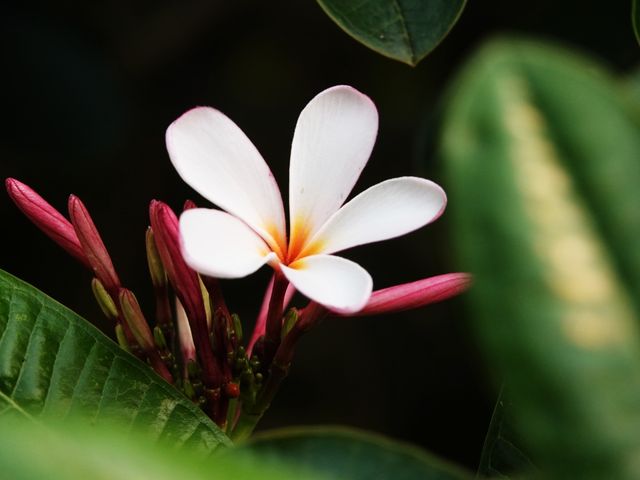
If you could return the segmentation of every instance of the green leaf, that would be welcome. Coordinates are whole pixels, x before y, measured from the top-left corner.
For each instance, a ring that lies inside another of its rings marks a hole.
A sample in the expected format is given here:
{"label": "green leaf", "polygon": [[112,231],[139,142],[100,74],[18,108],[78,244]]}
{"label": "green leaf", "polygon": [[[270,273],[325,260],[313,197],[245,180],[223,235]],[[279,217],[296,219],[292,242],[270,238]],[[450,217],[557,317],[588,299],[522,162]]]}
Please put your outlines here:
{"label": "green leaf", "polygon": [[640,335],[638,319],[640,283],[640,198],[640,130],[616,79],[611,78],[601,66],[560,48],[510,38],[490,44],[469,63],[451,92],[441,149],[447,163],[455,239],[464,269],[472,270],[476,278],[470,297],[482,347],[511,391],[514,426],[537,467],[549,478],[628,479],[640,478]]}
{"label": "green leaf", "polygon": [[632,23],[635,34],[638,41],[640,44],[640,10],[638,6],[638,0],[632,0]]}
{"label": "green leaf", "polygon": [[480,463],[477,474],[482,477],[501,478],[508,479],[520,474],[529,473],[536,470],[529,459],[520,449],[515,441],[509,420],[510,403],[506,398],[503,387],[496,403],[482,451]]}
{"label": "green leaf", "polygon": [[355,39],[384,56],[415,66],[431,51],[435,48],[448,33],[459,17],[467,0],[368,0],[356,2],[348,0],[318,0],[319,4],[334,22]]}
{"label": "green leaf", "polygon": [[380,480],[451,480],[470,479],[468,475],[416,447],[390,440],[381,436],[340,427],[301,427],[276,430],[256,435],[248,445],[249,450],[263,461],[289,463],[312,472],[323,474],[334,480],[369,480],[373,478]]}
{"label": "green leaf", "polygon": [[0,417],[20,417],[32,419],[59,419],[74,416],[82,416],[94,424],[116,422],[145,431],[153,437],[176,444],[187,444],[211,450],[220,444],[229,445],[230,441],[208,418],[184,396],[158,376],[146,365],[123,350],[86,321],[33,287],[0,270]]}
{"label": "green leaf", "polygon": [[218,455],[203,457],[188,449],[171,448],[167,445],[149,442],[149,438],[134,431],[125,433],[111,425],[90,426],[71,423],[48,425],[48,429],[30,422],[9,422],[5,419],[0,421],[0,431],[12,433],[0,436],[0,471],[3,479],[20,480],[44,479],[51,480],[112,480],[116,479],[191,480],[287,480],[319,480],[325,478],[308,473],[303,476],[293,467],[275,463],[266,464],[248,455]]}

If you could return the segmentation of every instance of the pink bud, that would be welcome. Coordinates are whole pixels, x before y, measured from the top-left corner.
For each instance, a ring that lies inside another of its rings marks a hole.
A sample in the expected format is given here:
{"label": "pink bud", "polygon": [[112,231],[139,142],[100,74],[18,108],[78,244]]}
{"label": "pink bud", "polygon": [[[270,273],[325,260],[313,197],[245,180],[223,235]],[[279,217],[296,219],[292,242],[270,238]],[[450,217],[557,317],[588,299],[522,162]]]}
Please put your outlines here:
{"label": "pink bud", "polygon": [[191,209],[197,208],[197,206],[195,202],[189,199],[187,199],[184,203],[183,207],[183,211],[185,211]]}
{"label": "pink bud", "polygon": [[[247,348],[247,355],[250,357],[254,346],[261,337],[265,335],[269,306],[272,294],[275,276],[274,274],[269,283],[265,292],[260,310],[249,342]],[[281,315],[284,313],[292,299],[296,291],[293,285],[289,284],[285,293]]]}
{"label": "pink bud", "polygon": [[463,292],[470,286],[472,279],[471,275],[467,273],[449,273],[383,289],[373,292],[367,305],[359,312],[339,316],[359,316],[376,315],[418,308],[428,304],[444,300]]}
{"label": "pink bud", "polygon": [[169,206],[161,202],[153,200],[150,205],[150,218],[157,248],[168,277],[190,318],[199,317],[206,318],[200,285],[196,272],[189,267],[185,262],[180,249],[179,226],[177,217]]}
{"label": "pink bud", "polygon": [[180,249],[179,224],[176,216],[169,206],[161,202],[153,200],[150,205],[150,219],[155,238],[157,249],[170,281],[187,314],[194,342],[203,367],[205,386],[212,387],[221,385],[221,374],[212,352],[204,304],[198,276],[185,262]]}
{"label": "pink bud", "polygon": [[25,184],[13,178],[7,178],[5,181],[6,188],[9,195],[16,205],[25,215],[30,220],[44,233],[71,255],[90,269],[89,263],[83,251],[78,238],[71,223],[59,212],[48,203],[32,189]]}
{"label": "pink bud", "polygon": [[68,207],[70,218],[85,255],[92,270],[113,298],[117,298],[118,292],[121,285],[108,252],[90,215],[86,208],[79,198],[74,195],[70,195],[68,202]]}

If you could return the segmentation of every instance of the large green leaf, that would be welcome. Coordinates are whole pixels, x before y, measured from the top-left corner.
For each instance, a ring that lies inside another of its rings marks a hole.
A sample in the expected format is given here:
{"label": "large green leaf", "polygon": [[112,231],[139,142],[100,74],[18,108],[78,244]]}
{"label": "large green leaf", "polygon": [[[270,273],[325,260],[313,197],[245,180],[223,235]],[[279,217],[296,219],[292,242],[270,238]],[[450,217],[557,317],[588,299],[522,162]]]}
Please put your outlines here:
{"label": "large green leaf", "polygon": [[0,270],[0,417],[22,417],[34,419],[58,419],[79,415],[96,424],[115,421],[148,432],[151,436],[177,444],[187,444],[211,449],[220,444],[228,445],[230,440],[196,407],[184,396],[154,373],[149,367],[121,349],[89,323],[33,287]]}
{"label": "large green leaf", "polygon": [[466,0],[368,0],[356,2],[348,0],[317,0],[321,7],[344,31],[368,47],[390,58],[415,66],[443,39],[456,22],[464,7]]}
{"label": "large green leaf", "polygon": [[378,480],[452,480],[469,479],[469,476],[460,470],[415,447],[390,440],[381,436],[340,427],[301,427],[277,430],[257,435],[247,447],[263,461],[290,463],[299,468],[305,468],[310,472],[317,472],[335,480],[369,480],[374,478]]}
{"label": "large green leaf", "polygon": [[534,462],[549,478],[640,478],[640,334],[637,314],[640,288],[640,196],[640,132],[617,84],[600,66],[560,48],[510,39],[493,43],[482,50],[461,75],[450,95],[442,147],[447,166],[455,237],[463,267],[475,273],[475,284],[470,294],[481,344],[511,391],[514,424]]}
{"label": "large green leaf", "polygon": [[118,429],[105,424],[91,428],[85,425],[71,424],[50,424],[46,429],[33,423],[9,422],[0,419],[0,431],[12,433],[0,435],[0,477],[7,480],[32,480],[36,479],[59,480],[269,480],[329,480],[306,471],[304,475],[293,466],[271,462],[267,464],[249,455],[217,455],[204,457],[186,449],[176,449],[165,445],[149,442],[148,437],[133,433],[125,434]]}

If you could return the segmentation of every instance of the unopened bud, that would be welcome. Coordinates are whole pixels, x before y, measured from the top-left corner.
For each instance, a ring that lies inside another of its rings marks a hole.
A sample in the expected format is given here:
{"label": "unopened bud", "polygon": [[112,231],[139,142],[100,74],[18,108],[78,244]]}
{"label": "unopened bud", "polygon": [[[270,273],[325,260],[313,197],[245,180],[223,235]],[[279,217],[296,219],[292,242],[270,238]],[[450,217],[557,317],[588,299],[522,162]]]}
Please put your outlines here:
{"label": "unopened bud", "polygon": [[191,362],[195,362],[196,356],[196,351],[187,315],[180,300],[176,298],[176,315],[178,334],[183,363],[188,365]]}
{"label": "unopened bud", "polygon": [[168,348],[166,340],[164,334],[159,326],[155,326],[153,330],[153,335],[156,346],[161,350],[167,350]]}
{"label": "unopened bud", "polygon": [[15,204],[32,223],[62,248],[87,267],[91,268],[82,248],[80,242],[72,224],[59,212],[27,185],[13,178],[6,178],[5,183],[8,194]]}
{"label": "unopened bud", "polygon": [[125,319],[135,339],[145,351],[150,351],[154,350],[154,339],[148,324],[142,312],[138,302],[132,291],[121,287],[119,295],[120,304]]}
{"label": "unopened bud", "polygon": [[86,208],[77,196],[70,195],[68,205],[70,218],[87,260],[95,274],[103,284],[106,290],[112,295],[117,295],[120,287],[120,281],[115,271],[113,264],[105,246],[93,221]]}
{"label": "unopened bud", "polygon": [[225,383],[224,389],[225,395],[229,398],[238,398],[240,395],[240,388],[238,384],[234,382],[230,382],[226,384]]}
{"label": "unopened bud", "polygon": [[155,288],[164,288],[167,283],[167,278],[165,270],[156,245],[153,231],[151,227],[149,227],[146,232],[145,241],[148,266],[152,283]]}
{"label": "unopened bud", "polygon": [[192,384],[189,380],[190,379],[184,379],[183,384],[183,390],[185,394],[190,400],[194,400],[196,395],[195,389],[194,388]]}
{"label": "unopened bud", "polygon": [[469,273],[451,273],[423,279],[409,283],[398,285],[373,292],[368,303],[361,311],[346,315],[336,314],[340,316],[357,316],[376,315],[413,309],[450,298],[467,290],[471,284],[472,278]]}
{"label": "unopened bud", "polygon": [[231,315],[233,326],[233,327],[236,339],[236,343],[242,343],[243,339],[243,333],[242,324],[239,315],[235,314]]}
{"label": "unopened bud", "polygon": [[183,207],[183,211],[189,210],[192,209],[197,208],[197,206],[195,202],[189,199],[187,199],[184,203]]}
{"label": "unopened bud", "polygon": [[120,347],[124,350],[131,353],[131,351],[127,340],[126,335],[121,324],[117,324],[115,328],[115,330],[117,341]]}
{"label": "unopened bud", "polygon": [[201,371],[199,366],[195,360],[190,360],[186,362],[187,370],[187,371],[189,378],[196,378],[200,375]]}
{"label": "unopened bud", "polygon": [[94,295],[99,306],[106,317],[111,320],[116,320],[118,317],[118,313],[117,308],[113,300],[109,294],[104,287],[101,281],[97,278],[93,278],[91,285]]}
{"label": "unopened bud", "polygon": [[299,316],[298,309],[292,308],[286,312],[286,316],[285,314],[282,330],[282,338],[284,338],[291,330],[297,321]]}

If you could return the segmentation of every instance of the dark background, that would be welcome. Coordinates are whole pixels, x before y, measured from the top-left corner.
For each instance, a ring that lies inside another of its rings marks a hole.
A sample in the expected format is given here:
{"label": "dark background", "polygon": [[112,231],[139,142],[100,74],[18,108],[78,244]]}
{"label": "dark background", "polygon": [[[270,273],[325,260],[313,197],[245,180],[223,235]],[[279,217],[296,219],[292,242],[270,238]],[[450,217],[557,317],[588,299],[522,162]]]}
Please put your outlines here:
{"label": "dark background", "polygon": [[[179,2],[114,0],[90,2],[71,0],[54,2],[23,2],[1,6],[2,124],[0,131],[0,176],[13,176],[31,185],[63,212],[69,192],[79,195],[90,209],[125,284],[135,290],[144,305],[151,306],[143,243],[149,199],[159,198],[178,208],[186,197],[207,205],[180,180],[170,164],[164,146],[164,129],[180,114],[194,105],[212,105],[226,113],[248,134],[272,168],[282,189],[286,190],[290,140],[299,111],[319,91],[336,84],[350,84],[372,97],[380,112],[380,130],[373,156],[355,191],[396,175],[424,175],[444,185],[435,145],[441,100],[457,69],[483,41],[498,34],[513,33],[559,41],[601,59],[621,76],[638,65],[638,47],[631,31],[629,2],[471,0],[457,25],[440,46],[415,69],[384,58],[357,43],[337,27],[312,0],[268,2],[197,0]],[[495,383],[475,349],[461,298],[408,313],[379,318],[329,320],[303,339],[290,376],[260,428],[298,424],[334,423],[361,427],[421,445],[449,459],[475,468],[495,397]],[[34,285],[109,331],[91,297],[88,274],[26,221],[5,196],[0,196],[3,247],[0,254],[0,266]],[[377,288],[460,269],[449,248],[446,214],[433,225],[402,238],[354,250],[345,254],[371,271]],[[224,282],[231,307],[241,315],[247,328],[253,322],[269,272],[265,269],[248,279]]]}

